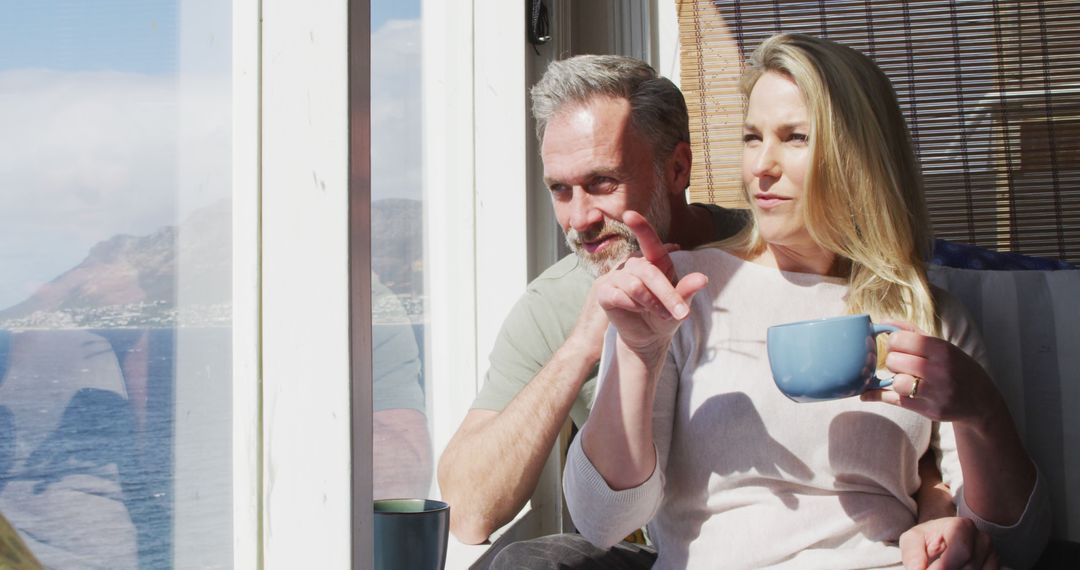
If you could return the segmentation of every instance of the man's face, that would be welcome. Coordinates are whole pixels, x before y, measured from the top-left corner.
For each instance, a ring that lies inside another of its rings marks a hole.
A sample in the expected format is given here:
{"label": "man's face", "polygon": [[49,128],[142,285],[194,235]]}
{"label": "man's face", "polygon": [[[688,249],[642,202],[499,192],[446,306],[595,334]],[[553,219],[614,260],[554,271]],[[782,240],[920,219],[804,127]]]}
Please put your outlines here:
{"label": "man's face", "polygon": [[631,124],[629,102],[625,99],[595,98],[585,104],[568,106],[553,117],[547,125],[541,150],[545,182],[550,191],[557,220],[566,235],[568,244],[595,276],[606,273],[637,249],[636,239],[621,221],[624,211],[634,210],[644,215],[653,225],[662,239],[666,239],[670,216],[670,195],[662,173],[656,171],[652,147]]}

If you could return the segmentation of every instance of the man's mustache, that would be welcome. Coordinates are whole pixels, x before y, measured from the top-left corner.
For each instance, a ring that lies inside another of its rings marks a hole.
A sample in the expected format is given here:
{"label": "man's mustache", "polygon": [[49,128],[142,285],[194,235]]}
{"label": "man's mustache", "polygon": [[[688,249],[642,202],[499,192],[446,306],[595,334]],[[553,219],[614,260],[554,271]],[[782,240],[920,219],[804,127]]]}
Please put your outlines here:
{"label": "man's mustache", "polygon": [[583,248],[585,242],[590,242],[610,236],[616,236],[624,238],[637,250],[637,242],[629,228],[623,223],[613,220],[606,219],[603,226],[581,232],[571,229],[566,233],[566,240],[571,246],[575,250]]}

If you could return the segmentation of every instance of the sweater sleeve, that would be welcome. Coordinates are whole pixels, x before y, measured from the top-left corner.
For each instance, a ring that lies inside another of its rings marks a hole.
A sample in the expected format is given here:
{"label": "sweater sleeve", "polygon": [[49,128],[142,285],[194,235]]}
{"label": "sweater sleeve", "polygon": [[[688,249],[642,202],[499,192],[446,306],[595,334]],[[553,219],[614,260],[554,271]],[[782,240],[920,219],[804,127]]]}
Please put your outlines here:
{"label": "sweater sleeve", "polygon": [[[664,474],[671,437],[678,377],[671,350],[660,376],[653,408],[653,436],[656,455],[656,467],[648,479],[637,487],[618,491],[612,490],[581,448],[581,438],[575,438],[569,449],[563,480],[565,498],[572,519],[581,534],[592,543],[602,548],[609,548],[637,529],[647,524],[655,515],[663,501],[665,479]],[[611,371],[611,356],[615,351],[616,330],[609,326],[600,363],[600,384]]]}
{"label": "sweater sleeve", "polygon": [[1032,567],[1039,558],[1047,542],[1051,529],[1051,510],[1046,482],[1036,466],[1036,481],[1020,519],[1011,525],[1000,525],[985,520],[969,508],[964,499],[962,486],[956,494],[957,514],[973,521],[978,528],[990,536],[1003,564],[1012,568],[1022,569]]}
{"label": "sweater sleeve", "polygon": [[592,543],[601,548],[610,548],[652,518],[658,508],[663,495],[664,476],[658,465],[648,480],[635,488],[618,491],[612,490],[584,453],[578,437],[571,445],[564,474],[564,490],[568,506],[573,522],[583,536]]}
{"label": "sweater sleeve", "polygon": [[[963,495],[963,479],[953,429],[950,422],[936,423],[931,443],[939,456],[939,466],[945,483],[949,485],[957,505],[957,515],[973,521],[979,529],[988,534],[993,540],[995,549],[1005,565],[1016,568],[1029,568],[1037,561],[1048,539],[1052,523],[1052,516],[1046,482],[1036,466],[1036,481],[1020,519],[1009,525],[999,525],[982,518],[968,507]],[[944,291],[934,290],[943,326],[943,336],[975,359],[992,376],[993,372],[989,365],[986,349],[981,336],[972,319],[963,306]]]}

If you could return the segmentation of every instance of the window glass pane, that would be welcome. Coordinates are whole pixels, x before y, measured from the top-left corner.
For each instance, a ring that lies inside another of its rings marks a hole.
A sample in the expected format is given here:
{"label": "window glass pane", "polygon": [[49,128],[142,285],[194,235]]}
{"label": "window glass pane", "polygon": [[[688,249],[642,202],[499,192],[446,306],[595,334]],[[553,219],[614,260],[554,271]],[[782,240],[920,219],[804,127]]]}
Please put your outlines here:
{"label": "window glass pane", "polygon": [[425,284],[423,270],[423,201],[421,181],[421,120],[420,15],[419,0],[372,0],[372,100],[371,104],[372,190],[372,281],[374,498],[429,497],[433,476],[433,465],[429,424],[431,398],[426,394],[422,367],[425,312]]}
{"label": "window glass pane", "polygon": [[33,554],[49,568],[226,567],[232,564],[231,480],[231,7],[228,2],[179,3],[175,0],[33,1],[0,0],[0,184],[5,200],[0,212],[0,387],[0,511]]}

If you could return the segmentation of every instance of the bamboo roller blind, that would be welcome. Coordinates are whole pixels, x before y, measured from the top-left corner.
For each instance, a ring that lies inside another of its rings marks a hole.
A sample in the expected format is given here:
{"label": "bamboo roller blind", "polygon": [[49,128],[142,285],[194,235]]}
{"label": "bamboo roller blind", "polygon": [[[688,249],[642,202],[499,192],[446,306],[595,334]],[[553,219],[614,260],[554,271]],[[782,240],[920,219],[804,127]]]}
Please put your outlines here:
{"label": "bamboo roller blind", "polygon": [[809,1],[743,0],[677,0],[681,44],[681,81],[689,108],[695,160],[691,188],[692,200],[732,206],[743,205],[740,189],[742,103],[735,88],[743,64],[761,40],[777,32],[808,33],[843,43],[871,56],[892,80],[912,133],[923,170],[929,208],[937,237],[1001,250],[1063,259],[1080,264],[1080,1],[1042,1],[966,0],[827,0]]}

